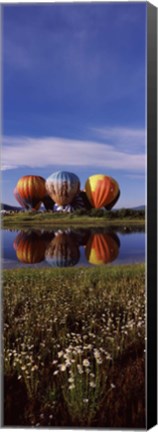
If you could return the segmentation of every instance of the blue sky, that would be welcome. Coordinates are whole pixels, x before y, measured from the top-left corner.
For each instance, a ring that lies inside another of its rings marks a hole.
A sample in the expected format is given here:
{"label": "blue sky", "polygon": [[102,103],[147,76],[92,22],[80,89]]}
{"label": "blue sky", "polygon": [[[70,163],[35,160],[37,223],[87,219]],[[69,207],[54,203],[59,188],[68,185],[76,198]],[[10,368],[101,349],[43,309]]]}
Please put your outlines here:
{"label": "blue sky", "polygon": [[120,183],[121,195],[117,207],[131,207],[145,203],[146,132],[145,125],[146,37],[146,3],[128,3],[64,4],[25,5],[3,5],[3,57],[3,140],[2,157],[3,183],[2,198],[5,203],[16,204],[12,191],[21,175],[31,174],[42,175],[45,179],[54,171],[62,169],[76,173],[80,177],[82,189],[88,176],[97,173],[104,173],[112,176]]}

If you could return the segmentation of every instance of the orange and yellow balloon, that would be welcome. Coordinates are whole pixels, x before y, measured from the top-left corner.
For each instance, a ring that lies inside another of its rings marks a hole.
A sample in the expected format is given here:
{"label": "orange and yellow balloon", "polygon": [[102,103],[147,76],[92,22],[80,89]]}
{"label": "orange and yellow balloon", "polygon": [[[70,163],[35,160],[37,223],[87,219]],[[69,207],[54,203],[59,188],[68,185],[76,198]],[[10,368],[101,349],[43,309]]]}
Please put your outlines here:
{"label": "orange and yellow balloon", "polygon": [[45,183],[45,179],[39,176],[31,175],[28,175],[21,177],[18,182],[15,189],[17,196],[15,195],[19,203],[19,198],[23,204],[23,207],[28,209],[37,210],[39,209],[41,202],[46,195]]}
{"label": "orange and yellow balloon", "polygon": [[95,265],[100,265],[109,263],[113,261],[117,258],[119,251],[119,241],[116,235],[112,235],[108,233],[105,234],[99,233],[95,234],[92,234],[87,244],[85,254],[86,252],[86,257],[89,263]]}
{"label": "orange and yellow balloon", "polygon": [[107,205],[106,204],[105,209],[110,211],[114,206],[117,202],[120,196],[120,191],[119,189],[116,197],[112,202],[109,202],[111,203]]}
{"label": "orange and yellow balloon", "polygon": [[87,180],[85,186],[85,190],[90,203],[94,208],[100,208],[105,206],[109,204],[113,201],[114,201],[118,193],[119,188],[118,184],[112,177],[101,174],[97,174],[97,175],[90,176]]}

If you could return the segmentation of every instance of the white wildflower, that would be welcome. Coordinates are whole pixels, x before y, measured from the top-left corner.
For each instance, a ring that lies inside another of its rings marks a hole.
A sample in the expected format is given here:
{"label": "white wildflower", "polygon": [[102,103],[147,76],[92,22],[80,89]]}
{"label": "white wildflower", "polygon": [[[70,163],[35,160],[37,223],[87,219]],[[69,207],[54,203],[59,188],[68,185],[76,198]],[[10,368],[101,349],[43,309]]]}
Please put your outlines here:
{"label": "white wildflower", "polygon": [[59,351],[58,354],[58,358],[61,358],[63,355],[63,351]]}
{"label": "white wildflower", "polygon": [[69,387],[70,390],[74,389],[75,387],[76,386],[72,383]]}
{"label": "white wildflower", "polygon": [[83,374],[83,369],[81,365],[79,364],[78,363],[77,367],[79,374]]}
{"label": "white wildflower", "polygon": [[66,364],[61,364],[60,367],[60,369],[63,373],[66,369]]}
{"label": "white wildflower", "polygon": [[91,381],[93,382],[90,382],[90,387],[95,388],[96,386],[95,382]]}
{"label": "white wildflower", "polygon": [[83,362],[83,366],[86,367],[90,366],[90,363],[88,359],[84,359]]}
{"label": "white wildflower", "polygon": [[73,383],[74,383],[74,379],[75,378],[71,377],[69,379],[68,377],[68,382]]}

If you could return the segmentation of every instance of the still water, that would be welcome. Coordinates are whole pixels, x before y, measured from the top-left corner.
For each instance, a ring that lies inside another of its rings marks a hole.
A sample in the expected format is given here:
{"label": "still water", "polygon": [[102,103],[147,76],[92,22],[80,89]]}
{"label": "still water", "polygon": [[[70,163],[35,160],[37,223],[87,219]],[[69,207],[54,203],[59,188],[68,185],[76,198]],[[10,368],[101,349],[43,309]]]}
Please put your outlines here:
{"label": "still water", "polygon": [[117,232],[110,229],[103,229],[71,229],[51,231],[38,230],[30,231],[16,231],[2,230],[2,265],[4,269],[24,267],[62,267],[103,265],[110,264],[114,265],[120,264],[144,262],[145,258],[145,232]]}

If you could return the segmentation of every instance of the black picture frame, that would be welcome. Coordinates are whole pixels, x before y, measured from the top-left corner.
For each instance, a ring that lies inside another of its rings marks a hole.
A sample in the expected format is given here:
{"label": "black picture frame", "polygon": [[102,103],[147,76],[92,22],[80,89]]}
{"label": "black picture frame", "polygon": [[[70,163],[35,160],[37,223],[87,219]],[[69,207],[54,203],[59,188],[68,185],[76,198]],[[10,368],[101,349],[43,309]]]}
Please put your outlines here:
{"label": "black picture frame", "polygon": [[146,265],[147,275],[147,359],[146,357],[147,365],[147,377],[146,375],[147,383],[147,392],[146,396],[147,400],[147,430],[157,424],[157,11],[156,7],[149,3],[147,5],[147,261]]}

